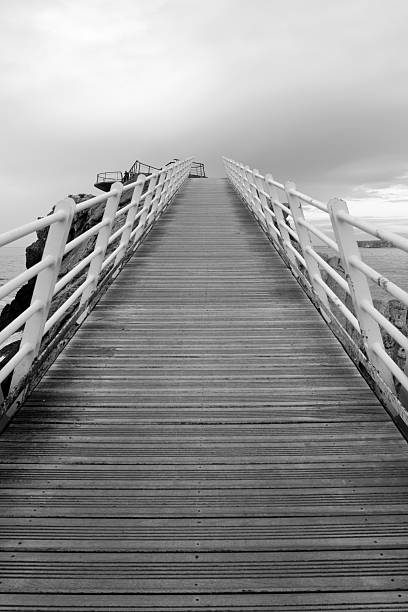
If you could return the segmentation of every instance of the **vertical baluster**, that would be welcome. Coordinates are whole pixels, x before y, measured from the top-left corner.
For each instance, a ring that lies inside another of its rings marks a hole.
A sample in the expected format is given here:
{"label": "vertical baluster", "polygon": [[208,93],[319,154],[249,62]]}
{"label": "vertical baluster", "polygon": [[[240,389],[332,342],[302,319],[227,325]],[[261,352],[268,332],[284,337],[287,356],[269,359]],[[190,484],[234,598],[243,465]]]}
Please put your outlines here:
{"label": "vertical baluster", "polygon": [[[111,187],[112,194],[107,200],[102,220],[106,224],[99,230],[94,249],[97,253],[90,264],[88,271],[87,280],[91,281],[84,291],[80,303],[80,308],[88,303],[97,287],[110,236],[123,189],[123,184],[120,182],[115,182]],[[79,323],[85,318],[86,314],[84,311],[79,320]]]}
{"label": "vertical baluster", "polygon": [[188,177],[190,172],[191,165],[190,161],[180,165],[174,168],[173,188],[172,197],[178,190],[182,185]]}
{"label": "vertical baluster", "polygon": [[246,200],[249,206],[253,213],[257,216],[256,202],[254,202],[252,189],[251,186],[251,170],[248,165],[244,167],[245,184],[245,188]]}
{"label": "vertical baluster", "polygon": [[180,183],[180,178],[182,170],[179,164],[175,164],[170,170],[169,180],[168,185],[167,197],[165,205],[161,208],[166,208],[172,199],[175,192],[177,188]]}
{"label": "vertical baluster", "polygon": [[320,270],[318,264],[309,252],[312,247],[312,240],[308,229],[302,225],[301,221],[305,219],[301,200],[297,197],[293,195],[292,191],[296,191],[296,187],[295,183],[288,181],[285,185],[285,190],[289,205],[295,225],[296,231],[303,256],[305,260],[309,281],[314,292],[325,306],[329,309],[329,305],[326,293],[318,282],[318,280],[322,280]]}
{"label": "vertical baluster", "polygon": [[42,306],[29,318],[25,324],[20,346],[29,346],[31,350],[14,370],[11,383],[11,389],[26,375],[39,352],[44,332],[44,327],[47,320],[55,287],[61,267],[62,260],[75,209],[75,201],[71,198],[66,198],[58,203],[53,211],[63,213],[63,218],[49,227],[48,233],[42,256],[42,260],[49,258],[53,260],[53,264],[40,272],[37,276],[30,304],[38,303]]}
{"label": "vertical baluster", "polygon": [[122,234],[120,244],[121,249],[118,253],[115,259],[115,266],[119,264],[124,257],[128,248],[130,238],[140,201],[141,196],[146,179],[145,175],[141,174],[138,177],[136,184],[134,188],[131,200],[131,207],[128,211],[125,224],[127,226]]}
{"label": "vertical baluster", "polygon": [[285,226],[286,224],[284,215],[282,210],[277,203],[282,203],[278,195],[278,191],[273,182],[273,178],[271,174],[267,174],[265,177],[266,186],[270,196],[271,206],[275,216],[276,224],[280,234],[280,245],[287,257],[291,265],[292,271],[298,276],[298,264],[295,256],[287,245],[291,243],[290,236]]}
{"label": "vertical baluster", "polygon": [[[274,223],[274,219],[269,205],[268,199],[265,194],[266,192],[267,194],[266,187],[265,177],[259,177],[254,176],[255,183],[258,191],[262,209],[265,217],[266,230],[269,236],[275,241],[277,240],[277,232],[276,227]],[[257,170],[253,171],[255,172],[259,174]]]}
{"label": "vertical baluster", "polygon": [[267,210],[265,210],[264,206],[266,202],[266,198],[262,194],[262,184],[260,181],[260,174],[259,169],[254,169],[252,172],[252,181],[251,188],[253,200],[257,211],[257,216],[261,224],[265,231],[268,231],[268,225]]}
{"label": "vertical baluster", "polygon": [[144,200],[141,214],[139,218],[137,229],[134,236],[133,245],[136,246],[143,234],[145,230],[146,221],[151,205],[152,200],[155,196],[155,190],[157,183],[159,175],[155,174],[150,176],[148,183],[147,189]]}
{"label": "vertical baluster", "polygon": [[240,165],[241,175],[240,189],[241,195],[242,197],[250,209],[250,200],[248,192],[248,179],[247,175],[246,168],[243,164]]}
{"label": "vertical baluster", "polygon": [[167,206],[170,201],[171,197],[171,192],[172,182],[174,178],[175,172],[175,166],[170,166],[167,170],[165,180],[163,184],[163,188],[159,203],[156,208],[156,215],[160,214]]}
{"label": "vertical baluster", "polygon": [[247,200],[245,188],[245,170],[243,164],[239,164],[237,168],[237,179],[238,179],[235,186],[237,190],[240,195],[245,201],[246,202]]}
{"label": "vertical baluster", "polygon": [[373,306],[368,280],[362,272],[352,265],[352,258],[361,259],[359,248],[354,233],[354,229],[340,217],[342,213],[349,213],[347,205],[343,200],[335,198],[328,203],[328,207],[335,237],[338,245],[343,266],[345,271],[356,316],[360,325],[362,340],[368,357],[389,387],[394,391],[394,385],[392,375],[381,359],[377,355],[373,348],[377,345],[384,349],[380,326],[362,307],[365,302]]}
{"label": "vertical baluster", "polygon": [[244,168],[242,164],[240,164],[236,169],[236,184],[235,186],[238,192],[242,198],[246,201],[245,184],[245,172]]}
{"label": "vertical baluster", "polygon": [[192,160],[184,164],[178,168],[177,172],[176,187],[176,191],[180,187],[181,187],[184,182],[188,179],[191,169],[192,164]]}
{"label": "vertical baluster", "polygon": [[157,210],[161,205],[164,194],[165,184],[167,176],[168,171],[167,170],[162,170],[158,181],[155,195],[153,199],[152,210]]}

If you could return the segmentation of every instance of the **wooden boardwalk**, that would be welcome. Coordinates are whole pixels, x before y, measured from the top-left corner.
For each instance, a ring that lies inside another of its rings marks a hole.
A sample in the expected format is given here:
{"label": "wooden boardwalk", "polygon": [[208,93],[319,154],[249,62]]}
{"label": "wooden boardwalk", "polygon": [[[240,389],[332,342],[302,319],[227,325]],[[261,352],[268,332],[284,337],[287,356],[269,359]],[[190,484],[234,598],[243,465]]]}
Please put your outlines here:
{"label": "wooden boardwalk", "polygon": [[97,306],[2,437],[0,454],[2,479],[0,510],[0,610],[229,611],[408,611],[408,456],[406,442],[225,180],[190,180],[147,240]]}

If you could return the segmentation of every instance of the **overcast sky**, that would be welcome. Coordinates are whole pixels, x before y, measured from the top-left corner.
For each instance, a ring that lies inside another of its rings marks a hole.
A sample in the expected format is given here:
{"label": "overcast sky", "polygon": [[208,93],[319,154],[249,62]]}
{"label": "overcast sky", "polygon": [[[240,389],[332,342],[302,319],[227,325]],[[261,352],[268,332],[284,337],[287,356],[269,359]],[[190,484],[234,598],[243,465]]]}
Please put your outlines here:
{"label": "overcast sky", "polygon": [[366,216],[378,216],[408,219],[408,0],[116,0],[0,0],[1,217],[0,232],[47,212],[52,204],[69,193],[94,192],[93,183],[97,171],[125,169],[137,158],[159,166],[174,157],[196,156],[213,176],[222,176],[222,153],[273,175],[280,180],[293,179],[302,190],[325,200],[334,195],[363,203],[353,209]]}

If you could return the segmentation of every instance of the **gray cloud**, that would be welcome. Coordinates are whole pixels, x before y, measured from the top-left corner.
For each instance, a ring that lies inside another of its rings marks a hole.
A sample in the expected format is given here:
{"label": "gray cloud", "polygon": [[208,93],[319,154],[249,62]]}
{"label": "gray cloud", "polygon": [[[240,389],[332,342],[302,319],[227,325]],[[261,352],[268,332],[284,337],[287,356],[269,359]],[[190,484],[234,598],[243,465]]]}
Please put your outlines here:
{"label": "gray cloud", "polygon": [[408,122],[406,108],[408,97],[406,24],[408,16],[407,0],[345,0],[341,3],[325,0],[208,0],[203,9],[186,0],[19,0],[13,4],[0,0],[1,78],[0,108],[2,125],[1,158],[2,220],[5,228],[31,219],[69,192],[90,191],[96,171],[128,167],[136,157],[159,165],[172,157],[192,155],[205,162],[211,175],[223,174],[220,158],[222,153],[274,174],[280,179],[292,178],[305,190],[319,197],[364,195],[364,186],[384,187],[398,181],[408,168]]}

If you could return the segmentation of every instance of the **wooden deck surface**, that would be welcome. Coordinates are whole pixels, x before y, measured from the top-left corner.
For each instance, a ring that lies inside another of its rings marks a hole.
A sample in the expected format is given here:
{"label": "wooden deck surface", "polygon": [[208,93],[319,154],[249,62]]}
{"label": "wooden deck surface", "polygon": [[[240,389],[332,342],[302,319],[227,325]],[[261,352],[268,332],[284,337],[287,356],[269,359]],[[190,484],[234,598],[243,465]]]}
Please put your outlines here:
{"label": "wooden deck surface", "polygon": [[225,180],[190,180],[130,263],[119,276],[2,437],[0,454],[2,481],[0,508],[0,610],[229,611],[408,611],[408,456],[406,442]]}

